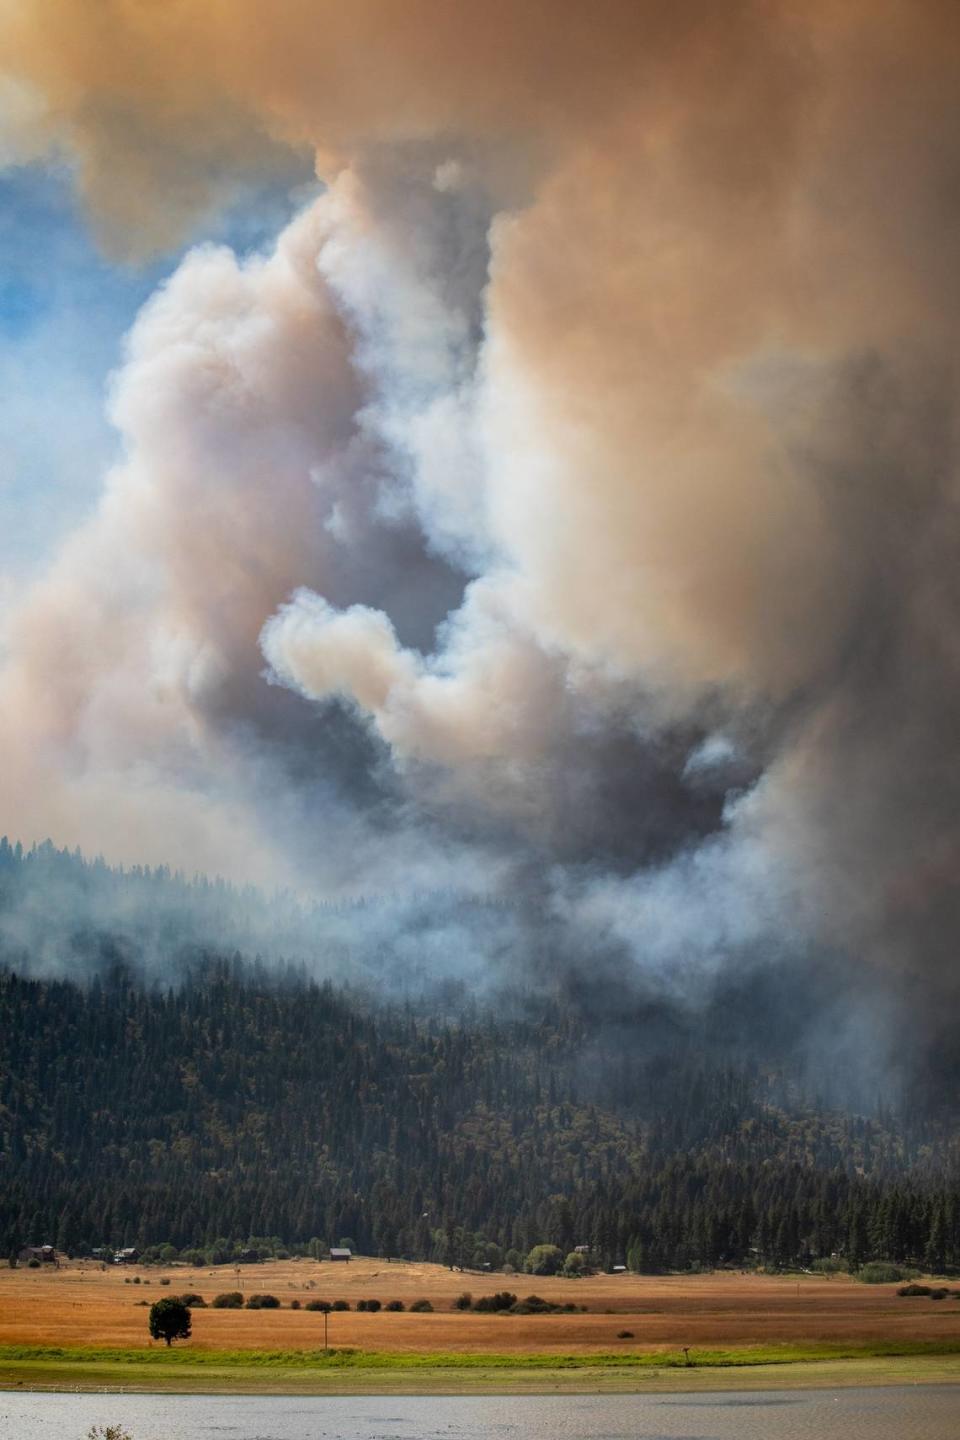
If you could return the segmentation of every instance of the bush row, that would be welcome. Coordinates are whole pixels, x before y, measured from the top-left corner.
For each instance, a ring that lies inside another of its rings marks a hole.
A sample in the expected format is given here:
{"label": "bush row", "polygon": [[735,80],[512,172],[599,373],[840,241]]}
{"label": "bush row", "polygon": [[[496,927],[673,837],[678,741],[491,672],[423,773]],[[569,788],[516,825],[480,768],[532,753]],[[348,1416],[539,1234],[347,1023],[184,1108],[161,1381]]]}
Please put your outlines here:
{"label": "bush row", "polygon": [[588,1307],[571,1303],[551,1303],[534,1293],[519,1301],[515,1293],[507,1291],[499,1291],[491,1295],[483,1296],[474,1301],[470,1292],[463,1292],[453,1303],[453,1308],[462,1311],[473,1311],[479,1313],[506,1313],[518,1315],[560,1313],[586,1313]]}
{"label": "bush row", "polygon": [[[212,1301],[212,1307],[220,1309],[280,1309],[280,1300],[271,1294],[253,1294],[245,1300],[243,1294],[237,1290],[218,1294]],[[391,1300],[384,1306],[379,1299],[365,1298],[357,1301],[356,1308],[358,1312],[375,1313],[383,1309],[390,1312],[399,1312],[405,1309],[404,1301]],[[329,1301],[320,1299],[311,1299],[303,1305],[304,1310],[314,1312],[349,1311],[352,1305],[346,1300]],[[415,1313],[433,1312],[433,1306],[429,1300],[420,1299],[410,1303],[409,1310]],[[199,1295],[177,1297],[186,1305],[202,1306],[206,1303]],[[290,1309],[300,1310],[302,1304],[298,1298],[290,1302]]]}

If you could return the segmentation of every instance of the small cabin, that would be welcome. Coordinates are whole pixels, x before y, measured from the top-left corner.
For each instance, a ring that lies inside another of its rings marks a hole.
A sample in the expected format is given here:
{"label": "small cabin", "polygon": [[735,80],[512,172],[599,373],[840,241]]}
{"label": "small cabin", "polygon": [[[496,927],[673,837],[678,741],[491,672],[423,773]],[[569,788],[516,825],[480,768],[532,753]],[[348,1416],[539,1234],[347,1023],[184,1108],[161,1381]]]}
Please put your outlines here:
{"label": "small cabin", "polygon": [[338,1247],[330,1248],[329,1257],[331,1261],[338,1261],[349,1262],[352,1257],[352,1251],[348,1248]]}
{"label": "small cabin", "polygon": [[136,1263],[140,1257],[140,1252],[134,1247],[125,1247],[115,1253],[113,1258],[115,1264],[129,1264]]}
{"label": "small cabin", "polygon": [[37,1261],[42,1264],[56,1264],[56,1255],[54,1246],[48,1244],[39,1246],[25,1246],[19,1253],[18,1259],[23,1262]]}
{"label": "small cabin", "polygon": [[589,1255],[592,1247],[588,1244],[577,1244],[574,1248],[576,1254],[585,1255]]}

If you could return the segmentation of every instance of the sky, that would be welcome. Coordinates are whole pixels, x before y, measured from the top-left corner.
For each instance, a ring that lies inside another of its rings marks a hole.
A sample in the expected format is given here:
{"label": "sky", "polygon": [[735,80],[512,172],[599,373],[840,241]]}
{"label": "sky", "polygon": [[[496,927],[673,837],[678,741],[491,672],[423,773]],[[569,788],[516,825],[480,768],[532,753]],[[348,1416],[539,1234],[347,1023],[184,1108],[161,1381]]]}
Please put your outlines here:
{"label": "sky", "polygon": [[20,0],[0,17],[2,430],[0,689],[0,811],[10,833],[334,899],[412,891],[499,899],[526,923],[523,964],[610,963],[690,994],[747,957],[831,955],[910,1000],[919,1025],[955,1012],[960,708],[957,428],[958,22],[940,0],[678,2],[494,0],[482,7],[379,0],[180,0],[162,7],[120,0]]}
{"label": "sky", "polygon": [[0,175],[0,368],[3,398],[1,433],[3,474],[0,483],[0,561],[8,587],[48,561],[55,544],[95,502],[104,474],[117,453],[117,439],[105,415],[105,396],[109,372],[121,361],[123,337],[137,310],[159,279],[156,265],[138,271],[110,264],[97,250],[76,201],[69,171],[61,165],[39,164],[7,167]]}

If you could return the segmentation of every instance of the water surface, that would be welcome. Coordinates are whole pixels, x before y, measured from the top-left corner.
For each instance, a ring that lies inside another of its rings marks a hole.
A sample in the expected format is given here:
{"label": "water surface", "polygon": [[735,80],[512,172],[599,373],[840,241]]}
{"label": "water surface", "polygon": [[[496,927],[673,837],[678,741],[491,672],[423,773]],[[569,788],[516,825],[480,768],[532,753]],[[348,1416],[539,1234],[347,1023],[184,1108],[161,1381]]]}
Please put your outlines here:
{"label": "water surface", "polygon": [[960,1435],[960,1388],[945,1385],[812,1391],[727,1392],[714,1394],[609,1395],[605,1396],[323,1397],[44,1394],[0,1393],[0,1436],[5,1440],[84,1440],[92,1424],[122,1424],[135,1440],[802,1440],[957,1440]]}

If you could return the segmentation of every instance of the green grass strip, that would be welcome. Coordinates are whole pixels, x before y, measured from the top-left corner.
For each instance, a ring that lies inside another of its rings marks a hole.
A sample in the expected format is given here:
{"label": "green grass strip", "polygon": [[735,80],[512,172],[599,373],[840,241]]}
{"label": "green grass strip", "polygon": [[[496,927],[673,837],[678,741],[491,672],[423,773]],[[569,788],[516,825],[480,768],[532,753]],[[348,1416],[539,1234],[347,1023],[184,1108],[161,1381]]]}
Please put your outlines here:
{"label": "green grass strip", "polygon": [[825,1343],[748,1346],[721,1349],[691,1348],[688,1361],[678,1349],[651,1352],[621,1351],[580,1354],[449,1352],[389,1352],[348,1348],[324,1350],[207,1350],[184,1346],[177,1348],[127,1348],[0,1345],[0,1366],[11,1363],[46,1365],[53,1363],[126,1365],[138,1367],[237,1368],[259,1367],[273,1369],[413,1371],[420,1370],[526,1370],[617,1369],[722,1368],[918,1356],[934,1357],[960,1354],[960,1339],[932,1341],[882,1341],[854,1344]]}

